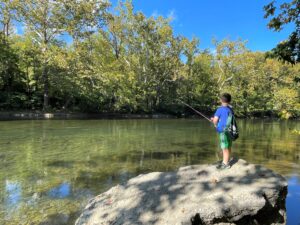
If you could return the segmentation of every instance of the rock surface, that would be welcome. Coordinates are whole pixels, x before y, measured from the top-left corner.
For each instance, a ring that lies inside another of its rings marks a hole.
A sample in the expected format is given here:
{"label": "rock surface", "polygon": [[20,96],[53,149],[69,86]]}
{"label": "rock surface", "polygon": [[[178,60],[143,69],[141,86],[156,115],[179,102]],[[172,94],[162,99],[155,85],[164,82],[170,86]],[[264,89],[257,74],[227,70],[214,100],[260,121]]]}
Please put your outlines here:
{"label": "rock surface", "polygon": [[182,167],[177,172],[154,172],[147,174],[140,175],[131,179],[125,185],[118,185],[92,199],[76,222],[76,225],[116,225],[155,224],[159,225],[196,224],[285,224],[286,219],[285,208],[285,200],[287,192],[287,182],[281,175],[277,174],[270,170],[258,165],[250,164],[245,161],[240,159],[233,162],[232,168],[228,170],[218,170],[215,165],[199,165]]}

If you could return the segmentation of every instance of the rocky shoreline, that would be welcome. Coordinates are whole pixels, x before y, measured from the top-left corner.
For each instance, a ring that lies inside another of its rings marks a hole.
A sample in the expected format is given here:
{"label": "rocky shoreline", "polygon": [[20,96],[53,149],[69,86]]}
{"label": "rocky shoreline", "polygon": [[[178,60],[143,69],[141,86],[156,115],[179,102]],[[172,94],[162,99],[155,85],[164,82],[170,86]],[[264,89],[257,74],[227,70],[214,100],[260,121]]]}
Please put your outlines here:
{"label": "rocky shoreline", "polygon": [[284,177],[270,170],[259,165],[250,164],[240,158],[234,162],[231,169],[227,170],[218,170],[215,165],[199,165],[183,167],[174,172],[155,172],[147,174],[143,174],[131,179],[125,185],[118,185],[90,200],[90,201],[76,222],[76,225],[107,225],[112,224],[117,225],[154,224],[158,225],[177,224],[185,225],[190,224],[194,225],[209,224],[286,224],[285,200],[287,193],[287,183]]}

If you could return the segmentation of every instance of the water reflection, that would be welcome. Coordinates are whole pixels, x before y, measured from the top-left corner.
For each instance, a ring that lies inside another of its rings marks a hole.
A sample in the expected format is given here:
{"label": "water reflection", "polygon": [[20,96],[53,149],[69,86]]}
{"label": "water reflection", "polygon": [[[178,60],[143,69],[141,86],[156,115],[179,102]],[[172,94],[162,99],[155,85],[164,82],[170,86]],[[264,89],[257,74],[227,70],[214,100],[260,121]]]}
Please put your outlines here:
{"label": "water reflection", "polygon": [[21,199],[21,186],[18,182],[14,181],[6,180],[5,185],[5,191],[6,189],[5,198],[5,206],[10,209],[16,207],[20,201]]}
{"label": "water reflection", "polygon": [[59,186],[51,188],[48,192],[47,195],[52,198],[65,198],[69,196],[71,191],[71,187],[69,183],[63,183],[59,185]]}
{"label": "water reflection", "polygon": [[[122,183],[139,174],[154,171],[170,171],[184,165],[192,164],[211,163],[217,161],[218,143],[215,131],[207,122],[199,120],[120,120],[76,121],[19,121],[1,122],[0,131],[0,224],[19,224],[21,220],[26,224],[72,224],[89,198],[104,191],[117,184]],[[248,121],[239,121],[241,136],[234,144],[233,153],[251,162],[262,164],[286,176],[291,177],[287,205],[288,224],[299,224],[300,220],[295,210],[300,209],[299,196],[300,183],[295,177],[300,175],[300,137],[294,134],[289,130],[300,129],[300,121],[272,121],[250,120]]]}
{"label": "water reflection", "polygon": [[292,176],[288,181],[288,194],[286,202],[287,214],[287,224],[290,225],[299,225],[300,223],[300,198],[300,182],[299,177],[295,175],[296,176]]}

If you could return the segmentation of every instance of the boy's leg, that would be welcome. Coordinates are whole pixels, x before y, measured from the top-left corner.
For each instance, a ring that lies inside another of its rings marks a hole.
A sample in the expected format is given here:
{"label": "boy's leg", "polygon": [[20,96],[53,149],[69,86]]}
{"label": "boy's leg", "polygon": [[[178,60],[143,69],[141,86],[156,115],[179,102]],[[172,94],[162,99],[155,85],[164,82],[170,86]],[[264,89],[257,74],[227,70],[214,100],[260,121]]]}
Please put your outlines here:
{"label": "boy's leg", "polygon": [[220,146],[222,150],[223,154],[223,162],[226,166],[229,162],[231,152],[231,148],[232,142],[229,136],[224,132],[222,133],[220,133]]}
{"label": "boy's leg", "polygon": [[230,154],[230,150],[227,148],[225,149],[223,149],[223,162],[226,166],[229,162]]}
{"label": "boy's leg", "polygon": [[230,161],[234,158],[232,158],[231,149],[231,145],[228,149],[229,154],[228,161],[230,163],[232,162]]}

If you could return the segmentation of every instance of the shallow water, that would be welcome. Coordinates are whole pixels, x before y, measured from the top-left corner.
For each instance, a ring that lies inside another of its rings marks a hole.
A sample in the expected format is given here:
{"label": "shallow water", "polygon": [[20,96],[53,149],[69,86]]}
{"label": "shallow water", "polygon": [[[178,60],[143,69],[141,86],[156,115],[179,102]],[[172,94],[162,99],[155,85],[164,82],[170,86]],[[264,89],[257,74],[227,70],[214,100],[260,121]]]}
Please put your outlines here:
{"label": "shallow water", "polygon": [[[73,224],[88,199],[138,174],[154,171],[170,171],[184,165],[216,162],[218,158],[217,136],[212,126],[204,120],[175,119],[165,120],[83,120],[23,121],[0,121],[0,224]],[[300,121],[241,120],[239,123],[241,136],[234,144],[233,148],[234,154],[253,163],[259,163],[284,175],[289,180],[289,191],[286,204],[287,209],[288,225],[300,225],[300,136],[292,133],[292,129],[300,129]]]}

